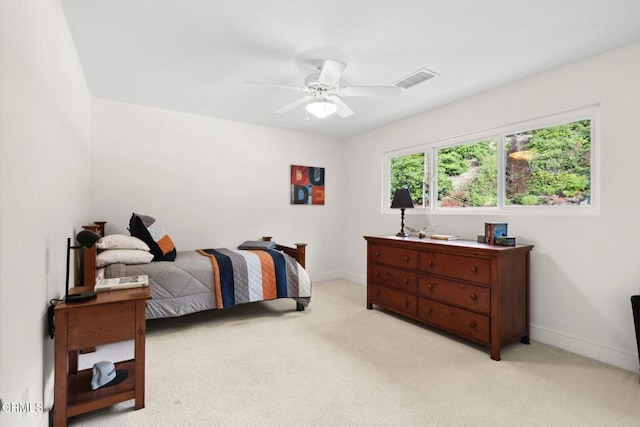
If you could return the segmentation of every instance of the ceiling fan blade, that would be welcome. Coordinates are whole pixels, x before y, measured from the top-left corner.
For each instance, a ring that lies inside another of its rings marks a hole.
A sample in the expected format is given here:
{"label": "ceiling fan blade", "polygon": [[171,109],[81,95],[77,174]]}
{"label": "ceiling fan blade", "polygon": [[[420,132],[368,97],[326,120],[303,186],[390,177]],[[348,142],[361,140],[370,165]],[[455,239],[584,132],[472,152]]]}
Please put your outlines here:
{"label": "ceiling fan blade", "polygon": [[354,96],[396,96],[401,94],[403,90],[401,87],[392,85],[390,86],[357,86],[340,88],[339,93],[340,96],[345,96],[349,97]]}
{"label": "ceiling fan blade", "polygon": [[302,91],[306,88],[276,84],[267,83],[251,81],[245,81],[242,83],[258,86],[267,87],[271,87],[289,89],[298,91]]}
{"label": "ceiling fan blade", "polygon": [[337,83],[343,72],[346,67],[346,64],[342,62],[330,59],[327,59],[324,64],[320,72],[318,79],[319,82],[325,85],[330,86],[335,86]]}
{"label": "ceiling fan blade", "polygon": [[281,114],[289,111],[297,107],[306,103],[311,99],[314,97],[310,95],[303,97],[288,104],[282,107],[275,111],[274,112],[274,113],[279,114]]}
{"label": "ceiling fan blade", "polygon": [[345,118],[350,116],[354,114],[354,111],[343,101],[337,96],[327,96],[327,99],[335,103],[337,107],[337,109],[336,114],[342,118]]}

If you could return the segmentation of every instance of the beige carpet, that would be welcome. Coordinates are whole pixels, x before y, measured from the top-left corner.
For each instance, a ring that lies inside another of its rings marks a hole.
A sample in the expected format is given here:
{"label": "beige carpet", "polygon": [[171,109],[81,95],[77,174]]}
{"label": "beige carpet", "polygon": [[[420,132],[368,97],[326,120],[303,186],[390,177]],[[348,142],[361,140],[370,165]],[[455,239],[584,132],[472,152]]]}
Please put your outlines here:
{"label": "beige carpet", "polygon": [[[365,287],[345,281],[336,280],[314,284],[312,303],[305,312],[295,312],[295,302],[288,300],[253,304],[222,311],[212,311],[175,319],[148,321],[146,373],[146,407],[135,412],[132,401],[69,419],[70,426],[495,426],[640,426],[640,387],[638,374],[613,367],[536,342],[529,345],[515,343],[504,348],[500,362],[491,360],[486,349],[378,310],[365,310]],[[95,358],[113,358],[100,348]]]}

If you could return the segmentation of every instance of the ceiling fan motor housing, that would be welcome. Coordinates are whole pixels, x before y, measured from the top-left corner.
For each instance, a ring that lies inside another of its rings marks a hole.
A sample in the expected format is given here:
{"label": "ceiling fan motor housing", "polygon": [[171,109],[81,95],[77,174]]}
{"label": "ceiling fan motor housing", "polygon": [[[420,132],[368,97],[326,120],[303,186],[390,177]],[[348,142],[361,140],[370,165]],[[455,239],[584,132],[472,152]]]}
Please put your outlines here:
{"label": "ceiling fan motor housing", "polygon": [[312,73],[305,78],[305,85],[310,88],[313,89],[329,89],[333,86],[327,85],[319,81],[320,73]]}

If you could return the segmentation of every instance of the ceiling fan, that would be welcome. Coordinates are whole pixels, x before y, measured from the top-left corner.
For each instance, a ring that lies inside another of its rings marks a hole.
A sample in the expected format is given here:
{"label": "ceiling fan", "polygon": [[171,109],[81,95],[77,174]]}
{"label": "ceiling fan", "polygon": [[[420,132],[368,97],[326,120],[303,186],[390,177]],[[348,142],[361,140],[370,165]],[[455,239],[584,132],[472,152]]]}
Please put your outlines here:
{"label": "ceiling fan", "polygon": [[324,118],[334,113],[343,119],[355,113],[341,98],[345,97],[368,96],[391,96],[398,95],[404,90],[400,87],[392,85],[386,86],[359,86],[341,87],[339,83],[340,78],[347,64],[336,60],[327,59],[325,60],[314,60],[310,61],[319,71],[306,76],[304,87],[298,87],[275,84],[247,81],[245,83],[254,85],[284,88],[306,93],[303,97],[276,110],[275,113],[281,114],[306,104],[306,111],[319,118]]}

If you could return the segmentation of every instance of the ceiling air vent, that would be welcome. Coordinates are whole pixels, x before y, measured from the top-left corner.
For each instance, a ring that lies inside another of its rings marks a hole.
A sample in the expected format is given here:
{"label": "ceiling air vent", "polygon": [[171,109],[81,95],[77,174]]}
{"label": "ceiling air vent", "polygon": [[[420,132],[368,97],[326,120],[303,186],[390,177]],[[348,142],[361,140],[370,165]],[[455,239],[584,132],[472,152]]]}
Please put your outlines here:
{"label": "ceiling air vent", "polygon": [[438,74],[429,70],[423,68],[391,84],[402,88],[407,89],[416,85],[432,78],[438,76]]}

